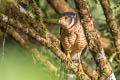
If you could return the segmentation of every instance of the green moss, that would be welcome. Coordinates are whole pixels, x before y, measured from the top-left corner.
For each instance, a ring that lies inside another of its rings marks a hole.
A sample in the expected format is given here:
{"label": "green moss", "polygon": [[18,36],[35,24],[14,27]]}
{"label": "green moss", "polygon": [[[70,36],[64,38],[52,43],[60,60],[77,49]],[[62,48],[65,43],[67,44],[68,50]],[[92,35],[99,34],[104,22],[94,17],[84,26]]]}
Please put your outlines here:
{"label": "green moss", "polygon": [[103,74],[105,75],[109,75],[110,74],[110,70],[106,68],[105,70],[104,68]]}

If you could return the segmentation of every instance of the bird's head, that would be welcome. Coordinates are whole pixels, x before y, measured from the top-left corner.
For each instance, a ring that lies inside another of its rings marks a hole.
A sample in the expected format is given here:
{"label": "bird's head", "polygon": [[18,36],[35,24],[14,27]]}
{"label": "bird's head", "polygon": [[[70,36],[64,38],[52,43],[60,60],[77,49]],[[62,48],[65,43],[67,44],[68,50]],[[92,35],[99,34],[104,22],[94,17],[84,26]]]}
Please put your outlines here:
{"label": "bird's head", "polygon": [[77,13],[73,12],[66,12],[62,13],[59,17],[59,21],[58,19],[59,24],[63,25],[65,29],[66,28],[68,29],[74,26],[78,21],[78,17]]}

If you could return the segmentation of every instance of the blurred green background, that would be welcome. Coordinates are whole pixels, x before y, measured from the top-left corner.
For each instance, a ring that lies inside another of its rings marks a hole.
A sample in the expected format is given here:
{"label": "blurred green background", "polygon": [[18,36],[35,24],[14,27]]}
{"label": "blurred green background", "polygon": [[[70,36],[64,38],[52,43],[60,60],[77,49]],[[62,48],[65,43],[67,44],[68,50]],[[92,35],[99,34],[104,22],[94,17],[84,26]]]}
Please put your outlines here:
{"label": "blurred green background", "polygon": [[[33,60],[32,54],[29,50],[24,48],[18,43],[14,39],[7,35],[5,41],[5,45],[4,50],[3,52],[3,47],[2,45],[3,41],[3,37],[0,37],[0,80],[56,80],[60,79],[56,76],[59,75],[52,72],[41,63]],[[93,16],[95,20],[96,28],[103,32],[103,36],[110,37],[109,32],[102,9],[99,3],[95,3],[95,0],[88,0],[90,1],[91,11]],[[49,50],[42,46],[38,43],[34,41],[33,41],[37,47],[38,49],[42,54],[47,59],[57,68],[59,69],[61,64],[60,60]],[[58,18],[58,14],[54,11],[54,9],[50,7],[50,10],[48,11],[49,15],[46,16],[46,1],[44,0],[36,0],[36,1],[40,8],[42,18],[52,18],[56,19]],[[49,30],[51,32],[56,35],[57,38],[59,38],[59,25],[47,24],[46,22],[47,27]],[[120,24],[120,11],[117,12],[115,8],[118,4],[119,3],[118,0],[114,0],[114,2],[111,0],[111,8],[112,8],[117,19]],[[95,66],[92,61],[93,61],[91,56],[87,56],[89,55],[88,54],[84,55],[84,59],[85,57],[88,62],[89,60],[89,64],[94,67]],[[68,0],[68,2],[72,8],[75,8],[74,4],[72,0]],[[119,69],[117,68],[115,68],[117,64],[113,61],[113,63],[111,64],[114,69],[115,72]],[[120,73],[116,73],[114,73],[118,75],[117,78],[117,80],[120,80]],[[31,11],[32,10],[28,9],[29,13],[31,13]],[[4,0],[0,0],[0,2],[4,2]],[[2,56],[2,53],[4,52],[4,56]],[[17,0],[19,1],[21,0]]]}
{"label": "blurred green background", "polygon": [[[51,72],[42,64],[38,62],[36,63],[32,62],[34,61],[31,53],[29,50],[27,50],[21,46],[14,40],[12,38],[8,37],[7,39],[6,37],[5,49],[4,56],[1,55],[3,51],[3,47],[1,45],[0,47],[0,60],[1,62],[1,58],[4,57],[1,63],[0,64],[0,80],[58,80],[58,79],[55,75],[55,74]],[[2,45],[2,42],[1,43]]]}

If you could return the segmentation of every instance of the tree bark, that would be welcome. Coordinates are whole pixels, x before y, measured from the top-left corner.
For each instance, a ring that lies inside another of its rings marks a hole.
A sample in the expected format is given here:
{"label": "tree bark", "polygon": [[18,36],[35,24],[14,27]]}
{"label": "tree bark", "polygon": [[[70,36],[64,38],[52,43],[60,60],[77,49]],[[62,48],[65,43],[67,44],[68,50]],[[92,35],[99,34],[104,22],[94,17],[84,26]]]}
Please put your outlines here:
{"label": "tree bark", "polygon": [[55,10],[58,14],[60,14],[64,12],[75,11],[73,10],[69,7],[69,5],[64,1],[66,0],[47,0]]}
{"label": "tree bark", "polygon": [[114,44],[116,49],[116,53],[119,53],[120,55],[120,31],[119,26],[113,14],[112,10],[110,6],[110,1],[108,0],[99,0],[102,6],[106,19],[107,22],[110,29],[110,33],[111,33]]}
{"label": "tree bark", "polygon": [[100,75],[98,80],[109,80],[113,79],[111,80],[116,80],[111,67],[109,63],[110,62],[108,62],[103,49],[100,42],[100,38],[97,33],[94,26],[94,22],[92,16],[90,12],[90,9],[89,4],[87,0],[75,0],[76,8],[79,14],[80,20],[83,26],[86,37],[88,43],[89,49],[95,60],[97,67],[100,72]]}

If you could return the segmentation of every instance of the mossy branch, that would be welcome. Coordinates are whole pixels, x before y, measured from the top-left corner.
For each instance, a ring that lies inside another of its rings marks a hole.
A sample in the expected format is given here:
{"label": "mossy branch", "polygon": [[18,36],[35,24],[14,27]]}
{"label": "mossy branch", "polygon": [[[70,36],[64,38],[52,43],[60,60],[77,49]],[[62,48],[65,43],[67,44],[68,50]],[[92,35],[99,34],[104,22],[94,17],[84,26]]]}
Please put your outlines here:
{"label": "mossy branch", "polygon": [[[8,25],[12,27],[16,30],[18,30],[22,32],[23,33],[24,33],[29,36],[29,37],[34,39],[44,46],[48,48],[57,56],[62,60],[65,60],[66,55],[60,50],[59,45],[59,40],[52,34],[47,30],[46,30],[48,34],[47,38],[45,38],[39,34],[39,31],[35,30],[36,29],[32,27],[36,27],[36,28],[40,27],[40,30],[43,31],[43,29],[41,27],[41,23],[35,22],[37,21],[33,18],[27,13],[26,12],[25,10],[23,11],[22,12],[20,8],[22,8],[18,6],[17,3],[8,3],[10,4],[9,9],[11,9],[11,11],[9,21],[9,25],[7,22],[8,17],[6,16],[5,15],[7,15],[8,14],[4,14],[4,15],[3,17],[3,14],[0,14],[1,25],[4,24]],[[76,73],[77,72],[77,68],[73,69],[73,68],[72,64],[71,66],[68,67]],[[34,49],[33,51],[35,51]],[[83,64],[84,66],[84,63]],[[87,70],[87,67],[86,68]],[[92,74],[91,75],[92,77]]]}
{"label": "mossy branch", "polygon": [[[113,16],[113,12],[110,6],[110,1],[108,0],[99,0],[103,9],[106,19],[107,22],[110,29],[110,34],[111,32],[113,42],[116,49],[116,52],[114,52],[120,55],[120,28],[117,21],[116,20],[114,14]],[[116,55],[116,57],[117,57],[117,56]],[[114,57],[113,56],[113,58],[114,58]]]}
{"label": "mossy branch", "polygon": [[104,51],[100,42],[100,38],[97,33],[95,29],[93,18],[90,12],[90,7],[88,1],[89,0],[75,0],[76,8],[79,14],[80,20],[83,26],[86,37],[88,43],[89,49],[93,56],[95,60],[97,66],[100,73],[99,79],[97,80],[109,80],[113,79],[111,80],[116,80],[111,67],[108,61],[107,60],[106,56],[105,55]]}
{"label": "mossy branch", "polygon": [[[40,53],[37,49],[28,39],[24,39],[16,30],[15,32],[15,28],[14,30],[12,26],[7,24],[3,22],[0,22],[0,27],[2,30],[5,29],[7,25],[8,27],[7,33],[11,36],[17,41],[19,42],[17,43],[19,43],[24,47],[31,51],[33,54],[36,60],[40,62],[44,65],[46,66],[44,67],[46,67],[52,72],[57,73],[57,68],[49,61]],[[27,36],[26,34],[25,36]],[[3,28],[4,29],[2,29],[2,28]],[[31,55],[31,54],[30,53],[30,55]],[[47,64],[44,64],[45,63]]]}
{"label": "mossy branch", "polygon": [[47,0],[49,4],[53,7],[58,14],[60,14],[64,12],[66,12],[73,11],[73,12],[75,11],[71,8],[69,6],[66,2],[65,0]]}

